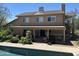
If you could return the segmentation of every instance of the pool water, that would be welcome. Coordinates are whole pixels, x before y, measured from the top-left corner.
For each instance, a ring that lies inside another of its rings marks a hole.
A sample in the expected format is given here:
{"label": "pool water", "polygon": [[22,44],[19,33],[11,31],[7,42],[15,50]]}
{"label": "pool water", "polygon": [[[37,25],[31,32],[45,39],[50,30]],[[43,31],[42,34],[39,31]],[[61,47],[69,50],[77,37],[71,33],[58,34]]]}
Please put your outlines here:
{"label": "pool water", "polygon": [[30,49],[26,48],[28,49],[24,48],[20,48],[12,47],[0,46],[0,56],[73,56],[73,54],[71,53],[58,52],[54,51],[50,51],[42,50]]}
{"label": "pool water", "polygon": [[12,53],[5,51],[0,50],[0,56],[20,56],[20,55]]}

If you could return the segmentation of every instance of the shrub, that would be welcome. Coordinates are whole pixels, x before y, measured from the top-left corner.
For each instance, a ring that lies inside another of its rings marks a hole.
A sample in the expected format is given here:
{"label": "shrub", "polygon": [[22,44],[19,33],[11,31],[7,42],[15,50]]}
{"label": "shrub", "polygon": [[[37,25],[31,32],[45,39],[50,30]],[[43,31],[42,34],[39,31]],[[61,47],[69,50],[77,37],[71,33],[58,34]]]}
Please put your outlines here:
{"label": "shrub", "polygon": [[2,40],[2,36],[0,36],[0,43]]}
{"label": "shrub", "polygon": [[79,45],[79,41],[75,42],[78,44],[76,45]]}
{"label": "shrub", "polygon": [[11,42],[14,43],[18,43],[19,38],[17,37],[12,37]]}
{"label": "shrub", "polygon": [[32,38],[31,31],[27,31],[26,34],[26,36],[28,40],[29,44],[32,44]]}
{"label": "shrub", "polygon": [[9,34],[9,30],[0,30],[0,36],[5,36]]}
{"label": "shrub", "polygon": [[6,36],[0,36],[0,42],[3,42],[5,37]]}
{"label": "shrub", "polygon": [[20,38],[20,36],[18,35],[15,36],[18,38]]}
{"label": "shrub", "polygon": [[32,44],[31,36],[31,32],[29,30],[28,32],[27,30],[26,35],[25,37],[21,37],[21,40],[20,38],[19,43],[28,44]]}
{"label": "shrub", "polygon": [[0,29],[0,41],[4,41],[10,38],[7,36],[9,34],[9,30],[8,29],[4,30],[6,29]]}
{"label": "shrub", "polygon": [[5,41],[6,41],[10,42],[13,36],[11,35],[7,35],[5,39]]}
{"label": "shrub", "polygon": [[21,36],[20,35],[16,35],[16,37],[20,39]]}
{"label": "shrub", "polygon": [[79,40],[76,41],[77,45],[79,45]]}
{"label": "shrub", "polygon": [[2,36],[0,36],[0,43],[2,40]]}
{"label": "shrub", "polygon": [[28,39],[29,44],[32,44],[32,40],[33,39],[29,38]]}
{"label": "shrub", "polygon": [[20,38],[19,43],[28,44],[29,44],[27,37],[21,37],[21,40]]}

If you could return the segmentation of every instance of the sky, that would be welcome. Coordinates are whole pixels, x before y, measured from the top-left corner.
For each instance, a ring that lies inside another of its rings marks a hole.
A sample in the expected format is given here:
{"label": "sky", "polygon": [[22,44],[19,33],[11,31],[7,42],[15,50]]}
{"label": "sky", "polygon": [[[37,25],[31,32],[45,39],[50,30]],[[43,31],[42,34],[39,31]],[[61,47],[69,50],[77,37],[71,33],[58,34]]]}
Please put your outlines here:
{"label": "sky", "polygon": [[[44,7],[44,10],[61,10],[61,4],[59,3],[4,3],[4,6],[8,8],[10,11],[11,16],[9,17],[8,22],[9,22],[15,19],[17,17],[15,16],[21,13],[28,12],[38,11],[38,8],[42,6]],[[70,12],[75,9],[79,10],[79,3],[69,3],[67,4],[66,5],[66,12]]]}

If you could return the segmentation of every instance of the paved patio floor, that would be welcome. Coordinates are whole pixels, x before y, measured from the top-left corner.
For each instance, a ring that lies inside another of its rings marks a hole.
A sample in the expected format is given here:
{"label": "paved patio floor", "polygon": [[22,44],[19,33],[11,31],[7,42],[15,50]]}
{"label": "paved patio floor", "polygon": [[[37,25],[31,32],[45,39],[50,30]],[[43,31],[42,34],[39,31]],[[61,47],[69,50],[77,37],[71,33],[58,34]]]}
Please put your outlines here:
{"label": "paved patio floor", "polygon": [[74,46],[64,45],[54,44],[50,45],[43,43],[39,43],[27,44],[23,45],[25,44],[14,43],[4,42],[0,42],[0,46],[6,46],[13,47],[26,48],[35,49],[42,50],[55,51],[60,52],[73,53],[75,55],[79,55],[79,47],[78,46]]}

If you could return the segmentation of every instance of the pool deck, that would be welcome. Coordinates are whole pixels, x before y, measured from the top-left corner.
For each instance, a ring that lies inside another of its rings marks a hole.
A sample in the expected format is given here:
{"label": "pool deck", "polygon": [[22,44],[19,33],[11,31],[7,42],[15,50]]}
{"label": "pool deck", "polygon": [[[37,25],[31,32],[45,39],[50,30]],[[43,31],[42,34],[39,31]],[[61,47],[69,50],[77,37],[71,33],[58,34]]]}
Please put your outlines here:
{"label": "pool deck", "polygon": [[79,46],[72,46],[66,45],[54,44],[50,45],[43,43],[39,43],[27,44],[23,45],[25,44],[14,43],[4,42],[0,42],[0,46],[6,46],[13,47],[26,48],[34,49],[41,50],[53,51],[62,52],[71,53],[75,56],[79,56]]}

